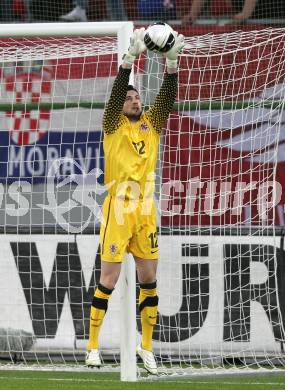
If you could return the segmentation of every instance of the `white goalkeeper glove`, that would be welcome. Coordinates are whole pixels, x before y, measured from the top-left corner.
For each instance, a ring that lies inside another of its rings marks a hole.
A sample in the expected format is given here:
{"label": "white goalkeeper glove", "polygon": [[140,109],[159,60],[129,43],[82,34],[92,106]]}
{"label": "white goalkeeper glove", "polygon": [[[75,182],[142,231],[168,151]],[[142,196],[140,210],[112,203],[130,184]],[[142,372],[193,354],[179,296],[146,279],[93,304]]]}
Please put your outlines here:
{"label": "white goalkeeper glove", "polygon": [[184,38],[185,37],[181,34],[178,34],[175,30],[175,42],[172,48],[167,52],[164,55],[166,59],[166,63],[167,67],[172,68],[177,68],[178,60],[178,56],[181,52],[185,45]]}
{"label": "white goalkeeper glove", "polygon": [[123,60],[126,64],[132,65],[137,56],[138,56],[143,52],[146,50],[146,46],[144,42],[145,28],[141,28],[135,30],[132,37],[130,39],[130,45],[128,49],[128,52],[124,55]]}

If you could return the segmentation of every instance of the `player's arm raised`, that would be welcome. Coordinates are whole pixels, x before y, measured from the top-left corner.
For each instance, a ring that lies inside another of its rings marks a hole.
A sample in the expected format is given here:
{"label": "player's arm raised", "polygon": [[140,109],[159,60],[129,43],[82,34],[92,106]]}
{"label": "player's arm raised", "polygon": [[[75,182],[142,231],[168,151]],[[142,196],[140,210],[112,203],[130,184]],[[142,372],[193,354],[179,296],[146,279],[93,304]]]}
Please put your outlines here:
{"label": "player's arm raised", "polygon": [[130,40],[130,45],[128,51],[124,56],[122,65],[120,66],[118,74],[114,82],[111,93],[110,97],[104,111],[103,120],[103,128],[105,134],[111,134],[115,132],[119,126],[123,118],[122,111],[127,92],[127,88],[129,83],[129,78],[131,71],[132,66],[137,56],[141,54],[146,48],[146,47],[143,41],[144,32],[145,28],[140,28],[142,29],[135,30],[131,39]]}
{"label": "player's arm raised", "polygon": [[178,75],[177,71],[178,63],[178,57],[184,46],[184,35],[176,33],[176,37],[174,46],[166,53],[164,55],[166,59],[167,72],[164,77],[162,85],[153,105],[147,112],[147,114],[153,125],[156,131],[156,132],[160,134],[162,126],[166,121],[172,109],[176,96],[178,84]]}

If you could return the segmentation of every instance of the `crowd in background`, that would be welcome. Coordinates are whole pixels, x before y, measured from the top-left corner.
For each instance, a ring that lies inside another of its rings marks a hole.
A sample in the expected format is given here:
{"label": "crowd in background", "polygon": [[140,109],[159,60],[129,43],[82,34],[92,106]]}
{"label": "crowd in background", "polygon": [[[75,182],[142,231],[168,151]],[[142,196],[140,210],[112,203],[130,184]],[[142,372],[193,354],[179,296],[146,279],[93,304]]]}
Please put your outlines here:
{"label": "crowd in background", "polygon": [[0,5],[0,21],[3,23],[12,22],[63,21],[70,22],[74,21],[103,20],[181,20],[182,25],[189,25],[195,23],[202,17],[214,20],[220,17],[227,17],[232,19],[233,23],[245,23],[249,18],[258,19],[272,18],[285,19],[285,0],[126,0],[122,1],[118,0],[64,0],[60,1],[54,0],[1,0]]}

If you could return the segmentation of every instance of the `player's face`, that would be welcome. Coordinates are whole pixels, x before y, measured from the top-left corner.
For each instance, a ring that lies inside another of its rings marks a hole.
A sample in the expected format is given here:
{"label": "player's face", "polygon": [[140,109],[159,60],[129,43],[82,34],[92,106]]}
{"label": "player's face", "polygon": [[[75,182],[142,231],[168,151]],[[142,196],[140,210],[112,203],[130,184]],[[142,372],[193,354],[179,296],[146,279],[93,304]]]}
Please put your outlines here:
{"label": "player's face", "polygon": [[139,119],[141,115],[142,111],[142,106],[139,94],[135,91],[133,90],[129,90],[131,91],[127,91],[127,93],[123,108],[123,112],[130,120],[134,120],[135,121]]}

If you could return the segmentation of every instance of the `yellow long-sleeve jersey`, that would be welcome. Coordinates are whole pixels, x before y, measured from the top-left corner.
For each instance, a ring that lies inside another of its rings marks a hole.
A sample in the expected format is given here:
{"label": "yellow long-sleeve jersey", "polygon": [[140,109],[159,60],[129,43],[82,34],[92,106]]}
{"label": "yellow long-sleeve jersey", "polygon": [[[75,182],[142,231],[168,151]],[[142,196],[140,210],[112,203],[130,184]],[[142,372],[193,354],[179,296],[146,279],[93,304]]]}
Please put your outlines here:
{"label": "yellow long-sleeve jersey", "polygon": [[[146,183],[153,181],[153,174],[156,168],[159,140],[161,128],[167,119],[175,100],[177,88],[177,73],[165,75],[162,85],[153,105],[140,118],[136,123],[131,123],[127,117],[123,115],[122,111],[127,92],[129,80],[130,70],[120,67],[118,74],[114,82],[111,94],[105,110],[103,118],[104,140],[103,144],[105,157],[105,183],[108,187],[109,194],[113,196],[125,197],[127,187],[129,187],[127,193],[130,198],[137,197],[143,198],[145,193]],[[151,185],[147,185],[148,196],[153,196],[150,192]],[[110,183],[114,183],[110,188]]]}

